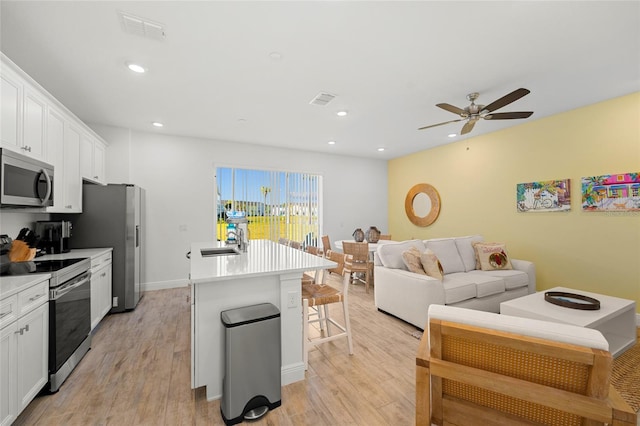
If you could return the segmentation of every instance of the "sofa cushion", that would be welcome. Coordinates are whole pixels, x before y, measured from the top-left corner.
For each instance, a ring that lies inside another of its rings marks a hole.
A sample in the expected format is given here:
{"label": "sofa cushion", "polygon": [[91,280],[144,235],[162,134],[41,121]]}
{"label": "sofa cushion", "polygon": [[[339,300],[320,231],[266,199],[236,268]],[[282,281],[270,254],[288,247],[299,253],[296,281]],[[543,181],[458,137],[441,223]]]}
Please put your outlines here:
{"label": "sofa cushion", "polygon": [[476,258],[480,265],[480,269],[484,271],[491,270],[500,270],[513,269],[506,251],[506,245],[503,243],[496,243],[474,242],[473,246],[476,254]]}
{"label": "sofa cushion", "polygon": [[475,285],[475,297],[479,298],[501,293],[505,292],[505,281],[501,278],[487,274],[477,273],[455,273],[450,276],[458,281],[472,283]]}
{"label": "sofa cushion", "polygon": [[423,270],[428,275],[432,277],[437,279],[442,280],[443,276],[443,269],[441,263],[431,249],[427,249],[421,254],[420,258]]}
{"label": "sofa cushion", "polygon": [[421,261],[421,252],[415,247],[410,247],[409,249],[404,251],[402,254],[403,261],[405,265],[410,272],[426,275],[426,274]]}
{"label": "sofa cushion", "polygon": [[438,239],[426,240],[425,245],[435,253],[442,265],[444,274],[448,274],[465,271],[465,267],[461,257],[456,246],[455,240],[452,238],[448,238],[444,239]]}
{"label": "sofa cushion", "polygon": [[514,289],[528,286],[529,282],[529,278],[527,273],[523,271],[517,270],[502,270],[482,271],[477,270],[469,272],[472,274],[483,275],[488,275],[500,278],[504,280],[505,289],[508,291]]}
{"label": "sofa cushion", "polygon": [[464,264],[465,272],[468,272],[476,269],[476,254],[474,248],[472,244],[476,242],[482,242],[484,238],[480,235],[472,235],[474,236],[459,237],[455,238],[456,246]]}
{"label": "sofa cushion", "polygon": [[456,273],[445,275],[442,280],[443,286],[445,293],[445,304],[454,304],[466,300],[475,298],[477,293],[476,287],[475,283],[464,279],[460,279],[459,275],[464,275],[464,273]]}
{"label": "sofa cushion", "polygon": [[402,253],[412,247],[416,247],[421,252],[425,250],[424,243],[420,240],[409,240],[407,241],[386,243],[378,246],[376,251],[378,258],[383,266],[389,268],[408,270],[402,258]]}

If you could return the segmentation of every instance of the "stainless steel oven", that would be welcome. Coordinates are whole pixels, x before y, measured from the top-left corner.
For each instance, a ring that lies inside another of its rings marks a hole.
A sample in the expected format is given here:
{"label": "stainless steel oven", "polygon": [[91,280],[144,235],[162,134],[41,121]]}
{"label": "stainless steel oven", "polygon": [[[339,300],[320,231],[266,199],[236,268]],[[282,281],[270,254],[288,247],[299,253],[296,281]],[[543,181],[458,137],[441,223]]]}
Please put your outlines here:
{"label": "stainless steel oven", "polygon": [[12,262],[0,272],[3,275],[21,275],[43,273],[50,273],[49,288],[49,381],[45,390],[49,392],[56,392],[90,348],[91,341],[90,280],[91,275],[90,270],[91,262],[89,258],[77,258],[73,259],[38,260],[25,262]]}
{"label": "stainless steel oven", "polygon": [[87,271],[55,287],[50,287],[49,326],[49,354],[50,392],[55,392],[69,375],[90,348],[91,309],[90,294],[90,283],[91,271]]}

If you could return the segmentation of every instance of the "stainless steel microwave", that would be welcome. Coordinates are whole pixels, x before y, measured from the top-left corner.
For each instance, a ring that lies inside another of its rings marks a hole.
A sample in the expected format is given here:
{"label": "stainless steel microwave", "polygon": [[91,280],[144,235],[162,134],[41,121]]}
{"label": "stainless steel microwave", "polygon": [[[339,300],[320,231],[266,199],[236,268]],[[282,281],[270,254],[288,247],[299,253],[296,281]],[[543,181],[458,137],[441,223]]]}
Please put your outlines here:
{"label": "stainless steel microwave", "polygon": [[0,148],[0,207],[5,208],[48,207],[53,205],[54,175],[54,166],[4,148]]}

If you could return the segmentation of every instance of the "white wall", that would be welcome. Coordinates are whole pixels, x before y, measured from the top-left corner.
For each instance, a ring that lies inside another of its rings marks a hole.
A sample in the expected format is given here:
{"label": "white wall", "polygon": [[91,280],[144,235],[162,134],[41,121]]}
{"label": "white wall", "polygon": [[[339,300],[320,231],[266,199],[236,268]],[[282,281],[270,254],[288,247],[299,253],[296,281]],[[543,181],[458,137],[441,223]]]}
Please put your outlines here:
{"label": "white wall", "polygon": [[[176,136],[168,136],[100,125],[90,126],[109,143],[107,150],[107,181],[114,183],[132,183],[146,189],[145,270],[145,288],[150,289],[184,285],[188,277],[189,263],[185,256],[191,242],[212,240],[214,233],[214,169],[221,165],[247,168],[312,172],[323,175],[323,232],[333,240],[350,238],[354,229],[359,227],[365,230],[373,224],[383,231],[388,230],[387,191],[387,161],[281,149],[254,145]],[[179,231],[182,225],[186,225],[186,231]]]}
{"label": "white wall", "polygon": [[49,220],[51,214],[45,213],[26,213],[19,209],[3,209],[0,213],[0,234],[5,234],[14,239],[16,238],[20,230],[25,227],[35,230],[35,222]]}

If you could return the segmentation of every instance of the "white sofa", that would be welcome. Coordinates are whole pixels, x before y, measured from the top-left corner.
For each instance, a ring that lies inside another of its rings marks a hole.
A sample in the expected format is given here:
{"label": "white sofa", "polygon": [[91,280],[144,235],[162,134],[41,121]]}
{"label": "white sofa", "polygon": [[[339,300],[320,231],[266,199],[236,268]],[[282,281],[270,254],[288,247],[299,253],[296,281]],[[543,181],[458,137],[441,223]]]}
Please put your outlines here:
{"label": "white sofa", "polygon": [[[385,244],[378,247],[374,259],[374,272],[375,282],[374,289],[375,305],[379,310],[395,316],[422,329],[426,326],[429,306],[433,304],[446,305],[498,313],[501,302],[524,296],[536,292],[535,266],[532,262],[514,259],[510,259],[513,269],[484,271],[476,269],[476,258],[472,243],[484,240],[480,235],[470,236],[424,240],[411,240]],[[415,246],[421,253],[428,249],[434,252],[442,266],[443,272],[442,280],[426,275],[410,272],[403,261],[402,253]]]}

